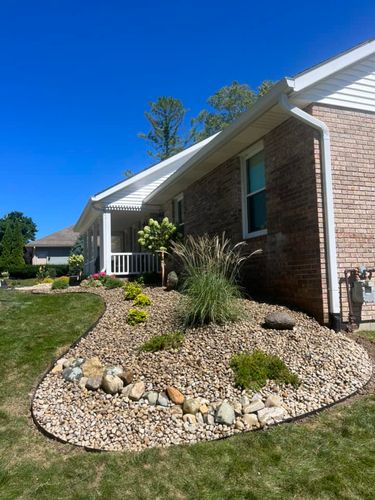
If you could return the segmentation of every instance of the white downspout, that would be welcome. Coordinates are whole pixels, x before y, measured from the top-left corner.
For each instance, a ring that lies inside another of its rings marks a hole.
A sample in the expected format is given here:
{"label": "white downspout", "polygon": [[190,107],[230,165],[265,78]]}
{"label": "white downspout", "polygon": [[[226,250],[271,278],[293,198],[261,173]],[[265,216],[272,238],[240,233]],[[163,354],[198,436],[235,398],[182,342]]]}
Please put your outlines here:
{"label": "white downspout", "polygon": [[331,325],[337,332],[340,328],[340,306],[337,265],[336,237],[335,233],[334,210],[332,180],[331,155],[330,133],[326,124],[320,120],[312,116],[289,102],[288,98],[285,94],[281,94],[279,101],[279,105],[292,116],[318,130],[320,134],[321,163],[323,191],[323,202],[326,253],[328,276],[329,311]]}

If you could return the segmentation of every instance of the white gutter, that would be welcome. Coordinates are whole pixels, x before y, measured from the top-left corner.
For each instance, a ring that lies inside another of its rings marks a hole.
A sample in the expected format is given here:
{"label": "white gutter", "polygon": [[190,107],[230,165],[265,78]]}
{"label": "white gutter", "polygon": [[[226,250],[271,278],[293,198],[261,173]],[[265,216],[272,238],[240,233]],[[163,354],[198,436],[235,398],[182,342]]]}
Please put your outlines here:
{"label": "white gutter", "polygon": [[312,116],[291,103],[285,94],[281,94],[279,100],[279,105],[289,114],[319,131],[320,135],[321,163],[323,186],[323,202],[325,234],[325,240],[326,254],[328,273],[328,284],[329,304],[330,322],[335,330],[340,329],[340,306],[337,267],[337,257],[333,197],[332,178],[331,155],[330,133],[326,124],[320,120]]}

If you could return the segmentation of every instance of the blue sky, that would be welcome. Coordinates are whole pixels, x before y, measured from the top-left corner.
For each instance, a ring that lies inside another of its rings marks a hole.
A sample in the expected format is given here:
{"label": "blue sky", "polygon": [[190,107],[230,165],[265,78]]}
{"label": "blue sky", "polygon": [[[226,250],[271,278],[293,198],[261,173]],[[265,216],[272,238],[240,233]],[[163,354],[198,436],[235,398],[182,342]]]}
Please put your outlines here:
{"label": "blue sky", "polygon": [[0,0],[0,216],[12,210],[20,210],[33,218],[38,225],[40,237],[75,222],[89,196],[122,179],[122,173],[129,168],[136,172],[154,161],[146,155],[147,143],[136,136],[138,132],[148,130],[144,115],[148,102],[163,94],[178,97],[190,111],[189,119],[205,106],[206,97],[235,79],[256,88],[263,79],[276,80],[296,73],[358,43],[375,36],[375,1],[316,1],[302,2],[201,1],[157,0],[140,2],[63,0],[6,2]]}

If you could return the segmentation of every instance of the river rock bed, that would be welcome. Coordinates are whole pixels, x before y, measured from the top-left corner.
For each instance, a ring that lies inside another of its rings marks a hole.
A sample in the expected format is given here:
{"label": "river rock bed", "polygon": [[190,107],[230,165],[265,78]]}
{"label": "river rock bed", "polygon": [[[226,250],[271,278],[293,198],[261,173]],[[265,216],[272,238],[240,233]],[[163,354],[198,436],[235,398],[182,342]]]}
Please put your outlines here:
{"label": "river rock bed", "polygon": [[[175,310],[181,295],[175,291],[166,292],[159,288],[145,288],[144,292],[151,297],[152,305],[147,308],[150,317],[146,323],[135,326],[127,325],[126,318],[133,301],[124,301],[123,290],[92,290],[104,298],[107,307],[105,313],[90,333],[68,351],[40,383],[33,398],[32,409],[34,418],[49,434],[73,444],[101,450],[140,450],[150,447],[217,439],[248,430],[263,427],[322,408],[351,394],[364,385],[371,376],[372,366],[365,350],[343,334],[334,333],[306,315],[281,306],[244,300],[247,316],[243,321],[223,326],[212,325],[186,331],[183,345],[177,350],[152,352],[140,352],[139,347],[152,336],[178,330],[179,325]],[[278,385],[271,380],[257,393],[236,389],[229,361],[234,353],[258,349],[279,356],[301,381],[300,386]],[[67,381],[62,375],[62,365],[68,360],[97,358],[106,367],[121,367],[132,375],[115,394],[106,393],[102,388],[86,389],[86,380]],[[263,327],[264,317],[271,312],[287,312],[297,324],[292,330],[272,330]],[[185,401],[195,401],[197,407],[193,410],[172,402],[165,391],[169,386],[181,393]],[[134,383],[143,388],[140,399],[130,399],[129,392]]]}

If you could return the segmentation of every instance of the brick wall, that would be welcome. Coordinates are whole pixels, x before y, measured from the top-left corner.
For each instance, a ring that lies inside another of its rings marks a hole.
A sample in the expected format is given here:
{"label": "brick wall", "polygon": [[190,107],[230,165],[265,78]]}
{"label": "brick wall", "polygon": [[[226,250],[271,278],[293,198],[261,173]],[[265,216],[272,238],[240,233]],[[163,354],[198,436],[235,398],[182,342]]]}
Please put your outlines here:
{"label": "brick wall", "polygon": [[[342,282],[344,269],[362,265],[375,267],[375,184],[374,180],[375,166],[375,114],[362,111],[355,111],[329,106],[315,104],[312,108],[312,114],[326,123],[330,130],[332,159],[334,202],[337,245],[338,272],[341,279],[342,313],[346,322],[348,312],[345,287]],[[359,319],[366,320],[375,319],[375,307],[371,305],[364,305],[361,310],[357,306],[356,311]],[[317,168],[319,168],[319,148],[316,142],[315,151]],[[322,273],[325,281],[325,261],[323,257],[322,262]],[[323,222],[320,217],[320,231],[323,235]],[[325,301],[325,313],[328,306]]]}
{"label": "brick wall", "polygon": [[[319,225],[315,160],[315,134],[311,128],[292,118],[264,137],[266,171],[268,235],[247,240],[249,250],[263,248],[263,255],[253,259],[243,271],[243,281],[250,291],[266,294],[281,302],[293,304],[315,315],[319,320],[323,322],[323,299],[321,291],[322,276],[321,269],[321,251],[319,239]],[[206,176],[188,187],[184,193],[185,215],[185,234],[220,234],[224,231],[235,242],[242,240],[242,224],[240,158],[236,157],[220,165]]]}

